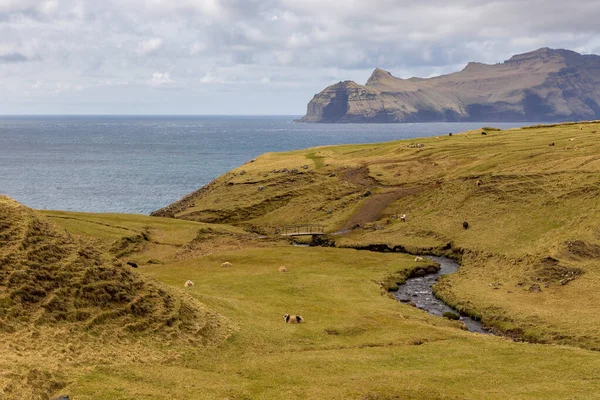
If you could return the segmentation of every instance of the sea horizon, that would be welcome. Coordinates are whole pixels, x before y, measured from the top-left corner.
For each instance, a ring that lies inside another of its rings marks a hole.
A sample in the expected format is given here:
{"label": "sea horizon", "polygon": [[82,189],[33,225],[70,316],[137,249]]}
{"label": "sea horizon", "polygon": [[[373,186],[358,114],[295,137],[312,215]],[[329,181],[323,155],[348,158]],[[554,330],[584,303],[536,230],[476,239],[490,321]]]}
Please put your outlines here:
{"label": "sea horizon", "polygon": [[32,208],[91,212],[148,213],[163,207],[200,188],[225,173],[264,153],[297,150],[316,146],[383,142],[456,133],[489,125],[506,128],[530,125],[535,123],[427,123],[395,124],[318,124],[294,123],[292,119],[301,116],[287,115],[164,115],[0,115],[0,194],[5,194]]}

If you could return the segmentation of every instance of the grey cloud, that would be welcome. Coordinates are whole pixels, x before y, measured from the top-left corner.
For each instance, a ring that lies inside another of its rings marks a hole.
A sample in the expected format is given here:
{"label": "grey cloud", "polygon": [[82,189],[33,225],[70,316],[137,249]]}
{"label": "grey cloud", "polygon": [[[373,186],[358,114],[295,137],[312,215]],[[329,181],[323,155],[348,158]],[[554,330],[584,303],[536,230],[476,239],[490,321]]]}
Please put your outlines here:
{"label": "grey cloud", "polygon": [[[514,54],[545,46],[569,48],[588,53],[600,50],[599,30],[600,0],[578,0],[577,4],[554,0],[444,0],[369,0],[180,0],[176,1],[132,0],[85,1],[81,0],[0,0],[0,79],[10,78],[10,85],[16,97],[34,82],[50,82],[43,87],[95,87],[105,81],[117,79],[133,83],[113,90],[126,91],[135,86],[139,88],[125,96],[134,102],[143,95],[142,86],[150,91],[175,86],[155,83],[176,81],[181,103],[193,100],[194,90],[231,91],[245,92],[248,86],[260,85],[260,91],[300,87],[314,93],[334,79],[354,79],[363,83],[374,67],[382,67],[401,77],[420,76],[450,72],[462,67],[469,61],[500,62]],[[94,91],[81,89],[80,98],[93,101]],[[301,113],[307,100],[301,92],[293,104],[302,104]],[[151,83],[155,72],[162,74]],[[273,105],[265,104],[265,114]],[[41,88],[37,95],[44,96]]]}
{"label": "grey cloud", "polygon": [[30,61],[30,59],[22,54],[21,53],[13,52],[15,53],[0,54],[0,63],[17,63]]}

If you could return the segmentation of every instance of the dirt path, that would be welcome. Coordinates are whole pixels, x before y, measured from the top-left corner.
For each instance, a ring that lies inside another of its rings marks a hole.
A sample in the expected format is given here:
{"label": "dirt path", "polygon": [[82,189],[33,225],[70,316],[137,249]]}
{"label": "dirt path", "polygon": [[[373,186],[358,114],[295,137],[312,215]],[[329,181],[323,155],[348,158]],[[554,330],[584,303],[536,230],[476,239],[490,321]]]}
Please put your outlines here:
{"label": "dirt path", "polygon": [[428,188],[425,186],[420,186],[418,187],[413,187],[401,188],[388,192],[374,195],[366,200],[362,205],[343,226],[342,230],[346,230],[351,229],[357,225],[361,225],[378,220],[385,209],[392,203],[405,196],[417,194]]}
{"label": "dirt path", "polygon": [[355,185],[361,186],[366,189],[370,189],[376,187],[381,186],[379,182],[375,179],[369,175],[368,167],[364,166],[360,168],[346,170],[339,175],[344,180]]}
{"label": "dirt path", "polygon": [[354,185],[371,190],[376,188],[389,189],[384,193],[374,194],[365,200],[358,210],[354,213],[350,219],[345,222],[339,232],[352,230],[356,225],[361,225],[378,220],[385,209],[392,203],[405,196],[417,194],[433,186],[433,185],[418,186],[408,187],[383,185],[374,178],[370,176],[368,166],[364,165],[363,167],[346,170],[339,175],[342,179]]}

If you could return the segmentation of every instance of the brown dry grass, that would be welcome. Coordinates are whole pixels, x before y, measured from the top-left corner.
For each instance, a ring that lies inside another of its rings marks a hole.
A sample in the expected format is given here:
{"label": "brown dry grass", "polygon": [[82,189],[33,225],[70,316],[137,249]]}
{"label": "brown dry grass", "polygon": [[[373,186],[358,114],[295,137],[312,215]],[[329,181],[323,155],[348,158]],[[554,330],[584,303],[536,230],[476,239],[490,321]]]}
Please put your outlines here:
{"label": "brown dry grass", "polygon": [[7,376],[3,393],[10,398],[46,398],[44,394],[66,385],[65,378],[59,378],[63,369],[53,358],[60,359],[69,364],[107,362],[117,357],[121,360],[159,361],[169,356],[168,346],[184,345],[197,347],[219,345],[231,334],[232,326],[225,318],[211,311],[189,296],[139,274],[117,260],[90,247],[86,242],[62,233],[46,219],[6,197],[0,197],[0,350],[4,357],[2,364],[10,363],[20,367]]}

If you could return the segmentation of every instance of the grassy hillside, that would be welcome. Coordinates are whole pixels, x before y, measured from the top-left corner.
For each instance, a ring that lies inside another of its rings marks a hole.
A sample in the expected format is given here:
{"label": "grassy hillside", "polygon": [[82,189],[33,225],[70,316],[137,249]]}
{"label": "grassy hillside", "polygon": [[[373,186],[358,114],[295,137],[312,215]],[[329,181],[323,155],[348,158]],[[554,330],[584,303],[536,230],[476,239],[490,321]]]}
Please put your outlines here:
{"label": "grassy hillside", "polygon": [[90,213],[78,213],[59,211],[43,211],[42,213],[55,223],[68,230],[71,235],[88,239],[97,247],[121,259],[142,264],[151,264],[155,262],[168,262],[212,253],[218,251],[239,249],[250,245],[270,245],[278,241],[271,238],[262,238],[235,226],[209,224],[166,218],[154,218],[142,215],[130,214]]}
{"label": "grassy hillside", "polygon": [[[600,350],[600,340],[596,334],[600,321],[594,314],[600,304],[599,288],[600,282],[600,230],[597,222],[600,218],[600,123],[593,122],[506,130],[487,129],[437,137],[376,144],[322,147],[286,153],[267,154],[222,176],[207,187],[154,214],[213,223],[227,223],[271,233],[283,225],[313,222],[323,224],[329,232],[354,228],[350,233],[336,238],[338,247],[354,247],[377,243],[400,246],[415,252],[439,251],[446,246],[462,258],[463,270],[438,286],[438,293],[464,311],[482,317],[484,322],[510,334],[538,342],[571,344]],[[407,213],[407,223],[400,222],[399,215]],[[470,229],[462,229],[463,221],[469,222]]]}
{"label": "grassy hillside", "polygon": [[[598,389],[600,383],[593,372],[600,364],[599,353],[568,347],[533,345],[463,331],[456,323],[432,316],[382,295],[379,282],[390,273],[414,266],[414,258],[402,255],[361,252],[348,249],[279,247],[270,250],[258,249],[229,252],[171,264],[144,267],[143,272],[174,286],[189,278],[197,284],[189,292],[208,306],[239,324],[239,329],[225,345],[203,358],[190,357],[183,363],[171,363],[159,369],[149,365],[130,365],[126,373],[114,367],[97,367],[70,388],[80,399],[143,398],[211,399],[220,398],[243,399],[384,399],[481,398],[492,399],[521,398],[584,398]],[[281,316],[286,313],[301,314],[307,322],[300,325],[285,324]],[[233,268],[219,267],[224,260],[231,261]],[[289,271],[281,274],[276,268],[284,264]]]}
{"label": "grassy hillside", "polygon": [[87,243],[62,232],[46,219],[6,197],[0,197],[0,351],[4,355],[0,361],[0,370],[8,372],[0,376],[3,398],[17,398],[46,399],[47,394],[66,385],[73,366],[80,364],[89,365],[106,363],[114,359],[155,361],[177,355],[169,354],[171,346],[200,347],[220,344],[230,335],[232,328],[229,322],[191,297],[137,273],[113,257],[99,251]]}
{"label": "grassy hillside", "polygon": [[[69,394],[75,399],[487,399],[600,399],[598,327],[600,232],[598,225],[600,181],[600,124],[593,123],[501,131],[488,129],[449,136],[369,145],[335,146],[261,156],[152,216],[29,210],[6,198],[0,198],[0,347],[0,398],[46,398],[50,395]],[[440,281],[435,290],[448,301],[507,334],[530,342],[515,342],[509,338],[466,332],[459,322],[439,318],[392,299],[384,288],[415,268],[429,265],[403,253],[358,251],[352,248],[374,245],[418,253],[448,253],[462,260],[461,271]],[[297,248],[275,233],[283,224],[322,223],[336,240],[336,247]],[[302,314],[305,324],[284,324],[283,314]],[[140,315],[133,312],[140,298],[146,299],[149,311]],[[138,263],[137,270],[125,265],[127,261]],[[196,285],[184,289],[187,279]]]}
{"label": "grassy hillside", "polygon": [[[390,298],[381,284],[396,273],[424,265],[408,255],[379,253],[335,248],[300,248],[276,244],[265,248],[263,244],[175,260],[168,254],[157,263],[140,265],[139,273],[179,289],[187,279],[196,283],[186,292],[206,307],[234,322],[237,328],[221,345],[198,349],[195,345],[157,344],[157,348],[169,351],[171,358],[128,357],[122,344],[123,354],[101,362],[92,360],[80,361],[77,373],[61,376],[64,387],[52,393],[68,393],[77,399],[158,399],[166,397],[178,399],[282,399],[336,399],[529,398],[588,398],[600,388],[595,372],[600,365],[599,353],[571,347],[515,343],[508,339],[465,332],[458,323],[432,316]],[[143,222],[143,226],[158,235],[164,219],[130,215],[122,226],[131,229]],[[58,223],[82,220],[82,228],[69,224],[68,231],[82,231],[90,214],[64,213],[70,219],[56,219]],[[307,322],[300,325],[285,324],[282,317],[284,313],[301,314]],[[175,221],[170,233],[176,238],[190,228],[189,221]],[[281,265],[287,266],[287,273],[277,272]],[[224,261],[232,262],[230,268],[220,267]],[[68,356],[58,355],[59,362]]]}

